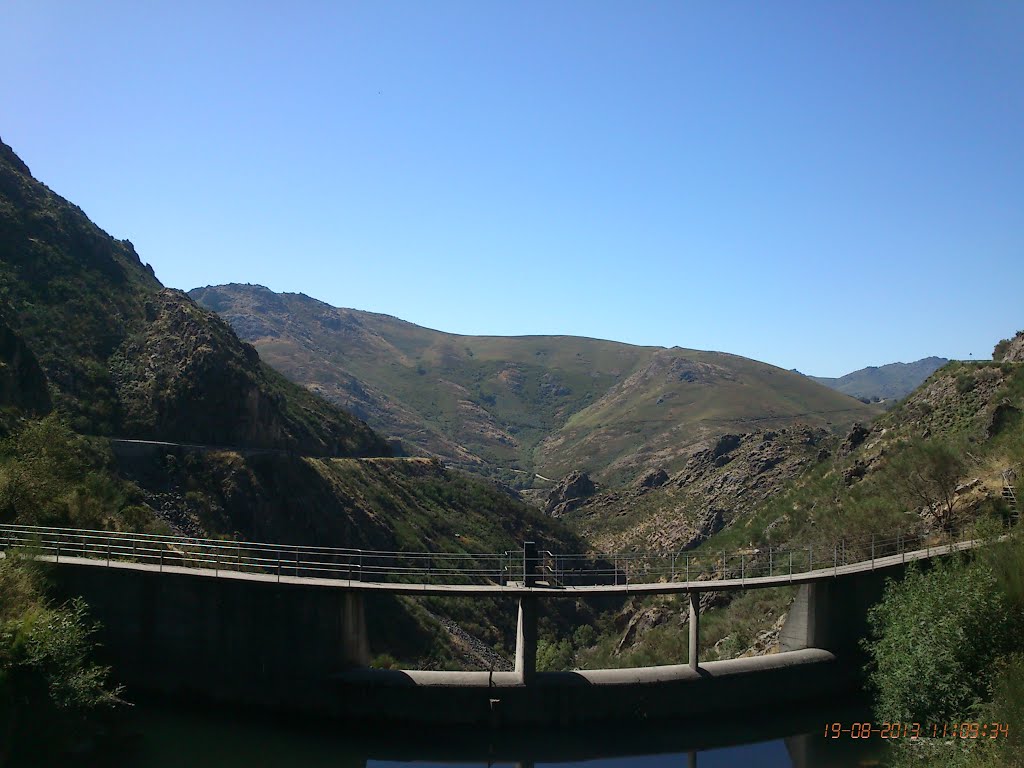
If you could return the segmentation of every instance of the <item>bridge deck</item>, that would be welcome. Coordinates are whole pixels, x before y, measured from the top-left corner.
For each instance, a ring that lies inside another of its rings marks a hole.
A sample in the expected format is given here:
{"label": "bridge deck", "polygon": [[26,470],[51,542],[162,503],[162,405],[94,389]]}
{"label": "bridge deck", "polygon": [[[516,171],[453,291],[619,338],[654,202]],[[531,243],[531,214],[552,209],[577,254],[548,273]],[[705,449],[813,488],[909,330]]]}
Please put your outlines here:
{"label": "bridge deck", "polygon": [[546,586],[525,586],[519,582],[484,584],[440,584],[360,581],[356,579],[324,578],[238,571],[219,569],[70,556],[38,555],[37,559],[55,563],[186,575],[202,578],[230,579],[375,593],[430,596],[503,596],[512,597],[535,596],[572,598],[603,595],[659,595],[766,588],[811,583],[842,576],[889,568],[905,563],[971,549],[985,542],[969,540],[940,546],[933,546],[855,563],[781,575],[612,585]]}

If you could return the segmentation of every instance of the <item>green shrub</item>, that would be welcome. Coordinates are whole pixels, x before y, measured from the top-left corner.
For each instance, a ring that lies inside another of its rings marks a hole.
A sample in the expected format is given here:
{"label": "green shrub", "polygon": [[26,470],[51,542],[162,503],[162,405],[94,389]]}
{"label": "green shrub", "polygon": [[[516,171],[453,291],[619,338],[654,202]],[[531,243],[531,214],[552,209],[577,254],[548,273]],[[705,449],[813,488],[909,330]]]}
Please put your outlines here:
{"label": "green shrub", "polygon": [[3,746],[10,746],[15,756],[25,753],[37,757],[54,755],[77,744],[95,731],[98,718],[121,704],[117,689],[107,683],[109,669],[91,663],[92,637],[96,627],[88,621],[86,605],[78,600],[59,606],[51,604],[42,593],[42,575],[34,562],[10,554],[0,561],[0,734],[11,733],[12,744],[0,746],[0,763],[3,757]]}
{"label": "green shrub", "polygon": [[869,678],[877,693],[876,715],[880,721],[950,722],[977,713],[983,702],[991,699],[998,659],[1021,644],[1022,621],[1019,612],[1009,610],[1009,599],[999,587],[999,580],[989,565],[980,561],[970,565],[938,563],[929,573],[911,568],[903,582],[888,584],[882,601],[869,612],[873,641],[865,644],[870,657]]}

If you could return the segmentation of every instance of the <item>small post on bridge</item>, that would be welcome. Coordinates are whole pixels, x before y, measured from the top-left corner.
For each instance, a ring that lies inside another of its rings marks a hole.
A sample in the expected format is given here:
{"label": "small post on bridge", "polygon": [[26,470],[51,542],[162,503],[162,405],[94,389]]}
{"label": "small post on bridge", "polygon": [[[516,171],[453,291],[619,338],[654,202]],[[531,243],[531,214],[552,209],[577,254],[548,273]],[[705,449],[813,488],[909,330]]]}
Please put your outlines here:
{"label": "small post on bridge", "polygon": [[537,575],[540,558],[539,557],[537,544],[531,540],[523,543],[523,586],[534,586],[537,580]]}
{"label": "small post on bridge", "polygon": [[697,670],[699,663],[699,593],[691,591],[688,592],[689,612],[689,667],[693,670]]}

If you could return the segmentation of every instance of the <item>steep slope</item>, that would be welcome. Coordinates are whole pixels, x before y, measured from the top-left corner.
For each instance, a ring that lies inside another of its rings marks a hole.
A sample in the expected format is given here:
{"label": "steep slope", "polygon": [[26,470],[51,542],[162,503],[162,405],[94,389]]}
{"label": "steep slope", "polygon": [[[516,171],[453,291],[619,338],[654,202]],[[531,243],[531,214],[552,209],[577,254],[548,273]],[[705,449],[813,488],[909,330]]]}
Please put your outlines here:
{"label": "steep slope", "polygon": [[642,368],[617,385],[594,404],[573,415],[564,426],[541,444],[537,453],[538,464],[557,476],[574,467],[600,469],[602,475],[613,480],[632,478],[644,467],[659,466],[671,472],[681,467],[695,450],[709,447],[723,434],[760,428],[775,429],[798,425],[842,430],[858,419],[870,420],[875,410],[853,399],[817,385],[796,374],[738,356],[674,348],[656,352]]}
{"label": "steep slope", "polygon": [[142,263],[129,241],[116,241],[90,222],[83,212],[36,181],[10,147],[0,142],[0,307],[12,332],[22,339],[44,371],[54,403],[79,431],[145,438],[290,448],[318,454],[379,455],[388,452],[384,441],[358,420],[289,383],[260,361],[254,349],[240,342],[230,328],[215,315],[199,308],[183,293],[163,289],[150,268]]}
{"label": "steep slope", "polygon": [[724,432],[799,421],[845,429],[852,421],[870,419],[876,410],[774,367],[722,353],[643,347],[586,338],[562,336],[502,337],[460,336],[427,329],[387,316],[331,306],[301,294],[277,294],[261,286],[231,284],[195,289],[189,293],[199,304],[219,312],[244,340],[250,341],[268,361],[293,380],[353,410],[379,430],[425,452],[470,469],[522,485],[533,471],[552,478],[575,468],[587,468],[607,480],[620,480],[654,464],[681,465],[690,449]]}
{"label": "steep slope", "polygon": [[807,376],[815,381],[838,391],[856,398],[874,402],[882,401],[891,403],[906,396],[915,389],[935,371],[948,363],[949,359],[932,356],[910,363],[892,363],[878,367],[872,366],[852,372],[837,378]]}
{"label": "steep slope", "polygon": [[[528,538],[574,552],[586,547],[578,537],[496,485],[448,470],[435,461],[390,459],[386,442],[355,417],[289,381],[261,361],[255,349],[239,340],[228,324],[180,292],[164,289],[128,243],[114,240],[93,225],[80,210],[37,182],[9,147],[0,143],[0,422],[0,521],[374,548],[463,552],[511,550]],[[409,601],[380,601],[369,607],[369,620],[387,623],[381,638],[395,640],[394,653],[410,663],[457,664],[461,655],[437,624],[441,615],[479,628],[490,646],[511,640],[513,620],[505,610],[488,619],[483,606],[437,601],[429,615]],[[110,440],[108,436],[143,438],[143,443]],[[159,441],[198,443],[206,447],[168,445]]]}

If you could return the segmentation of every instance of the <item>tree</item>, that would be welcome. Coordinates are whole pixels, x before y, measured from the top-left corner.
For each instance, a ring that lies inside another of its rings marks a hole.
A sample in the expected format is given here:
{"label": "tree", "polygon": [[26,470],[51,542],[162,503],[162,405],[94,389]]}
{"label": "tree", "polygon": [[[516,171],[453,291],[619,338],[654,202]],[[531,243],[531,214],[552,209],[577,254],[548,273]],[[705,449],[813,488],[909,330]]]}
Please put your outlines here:
{"label": "tree", "polygon": [[947,444],[939,441],[917,441],[903,450],[893,465],[896,481],[909,503],[925,507],[937,525],[944,530],[952,530],[957,521],[959,506],[956,490],[967,465],[960,453]]}

